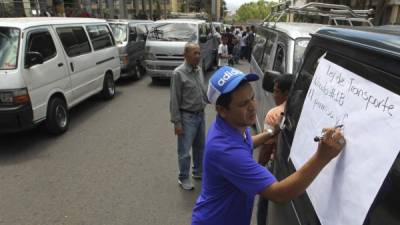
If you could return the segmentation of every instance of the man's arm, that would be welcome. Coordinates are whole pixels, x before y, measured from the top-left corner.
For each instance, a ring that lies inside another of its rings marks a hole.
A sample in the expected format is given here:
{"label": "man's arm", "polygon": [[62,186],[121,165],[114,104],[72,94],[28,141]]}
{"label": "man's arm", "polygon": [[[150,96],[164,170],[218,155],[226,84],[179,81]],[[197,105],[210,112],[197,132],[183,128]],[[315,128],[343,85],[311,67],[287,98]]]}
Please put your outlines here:
{"label": "man's arm", "polygon": [[253,147],[256,148],[258,147],[269,140],[271,138],[275,135],[274,134],[270,134],[266,132],[261,132],[263,133],[260,133],[256,135],[252,136],[253,143]]}
{"label": "man's arm", "polygon": [[341,144],[337,141],[342,139],[343,135],[338,130],[330,129],[326,129],[325,138],[320,143],[317,151],[308,162],[297,171],[285,179],[279,182],[274,183],[260,192],[260,195],[275,202],[286,202],[293,199],[301,194],[305,192],[306,189],[325,166],[334,158],[339,154],[344,146],[344,143]]}
{"label": "man's arm", "polygon": [[171,122],[174,123],[175,129],[175,131],[180,128],[182,128],[181,119],[180,105],[182,96],[181,89],[182,91],[181,84],[181,80],[179,74],[175,70],[171,79],[170,94],[170,106]]}

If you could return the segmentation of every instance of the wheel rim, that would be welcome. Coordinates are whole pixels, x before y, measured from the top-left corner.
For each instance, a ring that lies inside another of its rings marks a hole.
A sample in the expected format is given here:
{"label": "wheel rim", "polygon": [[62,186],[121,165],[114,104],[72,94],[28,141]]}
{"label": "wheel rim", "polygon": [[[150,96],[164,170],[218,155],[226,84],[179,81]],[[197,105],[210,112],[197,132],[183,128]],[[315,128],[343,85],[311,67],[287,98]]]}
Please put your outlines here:
{"label": "wheel rim", "polygon": [[110,95],[114,95],[115,92],[114,83],[113,79],[109,78],[108,77],[107,82],[108,91]]}
{"label": "wheel rim", "polygon": [[59,104],[56,108],[56,121],[58,125],[58,126],[64,128],[67,124],[68,120],[67,117],[67,113],[66,108],[60,105]]}

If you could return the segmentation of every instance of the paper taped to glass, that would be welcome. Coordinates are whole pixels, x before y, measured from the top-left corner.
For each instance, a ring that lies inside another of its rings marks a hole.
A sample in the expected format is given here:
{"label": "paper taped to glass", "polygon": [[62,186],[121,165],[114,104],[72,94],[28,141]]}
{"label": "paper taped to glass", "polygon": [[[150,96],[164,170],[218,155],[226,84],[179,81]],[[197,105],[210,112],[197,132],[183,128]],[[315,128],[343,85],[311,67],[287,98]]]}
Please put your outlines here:
{"label": "paper taped to glass", "polygon": [[307,190],[310,199],[322,225],[362,225],[370,207],[393,163],[400,150],[398,132],[400,128],[400,96],[348,70],[322,58],[316,70],[305,100],[292,145],[290,157],[297,170],[316,152],[317,144],[312,138],[321,134],[322,128],[343,124],[343,131],[347,143],[343,152],[326,166]]}

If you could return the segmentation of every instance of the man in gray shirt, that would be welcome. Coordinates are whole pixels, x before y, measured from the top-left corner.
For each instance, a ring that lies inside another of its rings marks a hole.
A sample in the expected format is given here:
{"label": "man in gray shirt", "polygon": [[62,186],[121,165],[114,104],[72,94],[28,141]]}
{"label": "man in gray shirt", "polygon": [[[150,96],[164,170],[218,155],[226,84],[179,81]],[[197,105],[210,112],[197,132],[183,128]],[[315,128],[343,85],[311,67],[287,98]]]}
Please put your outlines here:
{"label": "man in gray shirt", "polygon": [[200,48],[198,44],[192,43],[186,43],[184,50],[185,60],[183,64],[177,67],[174,71],[171,79],[170,98],[170,104],[171,122],[174,124],[175,132],[178,138],[178,157],[179,171],[178,182],[183,189],[190,190],[194,188],[189,175],[190,167],[191,163],[190,148],[192,148],[193,162],[192,177],[196,179],[201,179],[202,173],[202,164],[205,139],[205,128],[204,109],[207,103],[206,92],[204,84],[204,79],[202,70],[199,66],[200,58]]}

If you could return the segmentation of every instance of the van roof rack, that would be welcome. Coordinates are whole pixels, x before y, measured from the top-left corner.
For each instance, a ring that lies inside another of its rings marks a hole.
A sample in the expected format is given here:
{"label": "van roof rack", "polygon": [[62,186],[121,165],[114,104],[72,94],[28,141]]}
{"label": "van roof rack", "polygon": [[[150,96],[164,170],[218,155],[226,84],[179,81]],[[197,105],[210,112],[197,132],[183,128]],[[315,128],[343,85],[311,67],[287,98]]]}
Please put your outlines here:
{"label": "van roof rack", "polygon": [[371,17],[374,13],[374,9],[364,10],[353,10],[348,6],[344,5],[332,4],[313,2],[308,3],[302,6],[291,6],[291,1],[287,1],[274,5],[271,9],[271,13],[264,19],[264,23],[267,23],[268,26],[270,22],[274,22],[276,24],[284,15],[289,14],[295,14],[311,16],[317,16],[330,18],[328,24],[331,25],[331,24],[338,25],[338,21],[344,21],[348,22],[352,27],[354,22],[359,22],[368,24],[369,26],[373,26],[372,21],[373,18]]}

